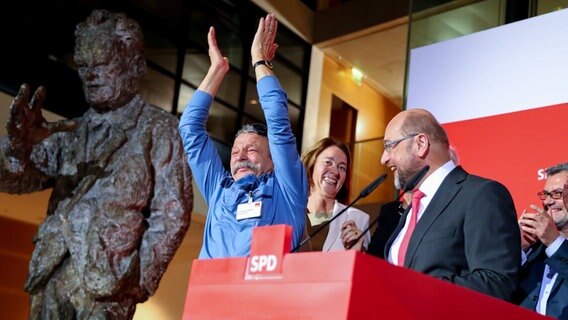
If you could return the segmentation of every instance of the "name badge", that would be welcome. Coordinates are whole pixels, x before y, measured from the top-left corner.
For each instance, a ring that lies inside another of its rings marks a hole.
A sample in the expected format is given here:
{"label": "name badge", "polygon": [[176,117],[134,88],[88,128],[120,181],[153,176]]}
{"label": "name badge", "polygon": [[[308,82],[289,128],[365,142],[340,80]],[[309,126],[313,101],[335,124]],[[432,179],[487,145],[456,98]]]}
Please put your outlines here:
{"label": "name badge", "polygon": [[260,217],[261,216],[261,212],[262,202],[260,201],[257,201],[253,202],[249,202],[241,204],[238,205],[236,218],[239,220],[250,218]]}

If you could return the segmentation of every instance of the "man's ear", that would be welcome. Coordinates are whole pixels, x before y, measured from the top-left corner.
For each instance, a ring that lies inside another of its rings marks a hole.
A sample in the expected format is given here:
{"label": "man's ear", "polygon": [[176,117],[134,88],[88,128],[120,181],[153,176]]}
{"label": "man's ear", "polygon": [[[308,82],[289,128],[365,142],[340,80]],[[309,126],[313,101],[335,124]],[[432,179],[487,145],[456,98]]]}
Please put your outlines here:
{"label": "man's ear", "polygon": [[421,133],[417,136],[417,140],[418,156],[421,158],[425,158],[426,156],[429,152],[430,146],[430,142],[428,136],[422,133]]}
{"label": "man's ear", "polygon": [[563,194],[563,198],[564,204],[567,208],[568,206],[568,182],[567,180],[564,186]]}
{"label": "man's ear", "polygon": [[270,145],[268,143],[268,139],[266,136],[267,149],[269,158],[272,159],[271,151],[270,149]]}

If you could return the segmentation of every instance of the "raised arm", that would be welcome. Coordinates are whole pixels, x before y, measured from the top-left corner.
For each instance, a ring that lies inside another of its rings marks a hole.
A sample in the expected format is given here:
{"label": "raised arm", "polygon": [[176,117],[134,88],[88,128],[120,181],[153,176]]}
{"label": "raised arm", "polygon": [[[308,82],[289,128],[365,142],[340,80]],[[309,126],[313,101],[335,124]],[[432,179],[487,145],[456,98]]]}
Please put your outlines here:
{"label": "raised arm", "polygon": [[209,55],[211,64],[206,75],[195,93],[187,105],[180,120],[179,129],[186,155],[194,176],[195,181],[206,201],[209,202],[209,197],[217,186],[220,179],[228,173],[224,168],[221,160],[213,143],[207,134],[206,123],[211,103],[221,84],[224,77],[229,69],[228,59],[222,55],[217,43],[215,30],[212,26],[207,34],[209,49]]}
{"label": "raised arm", "polygon": [[64,120],[49,124],[42,115],[42,108],[45,97],[45,89],[41,86],[35,91],[30,102],[30,87],[24,83],[20,88],[10,107],[10,115],[6,127],[9,136],[0,139],[0,192],[19,193],[36,191],[48,187],[42,182],[47,178],[31,164],[33,147],[57,132],[74,130],[79,124],[73,120]]}
{"label": "raised arm", "polygon": [[[251,47],[251,53],[252,63],[254,64],[259,61],[267,61],[270,66],[270,62],[274,59],[276,50],[278,46],[275,42],[275,40],[278,24],[273,14],[269,14],[264,18],[260,19],[257,31],[254,37]],[[255,67],[255,73],[257,81],[266,76],[274,75],[272,69],[265,64],[262,64]]]}
{"label": "raised arm", "polygon": [[288,111],[288,104],[286,95],[274,74],[270,62],[274,57],[278,45],[274,43],[277,29],[277,22],[273,14],[268,14],[265,19],[261,19],[251,47],[251,56],[253,64],[259,61],[265,61],[265,64],[256,64],[255,71],[257,79],[257,87],[260,103],[265,115],[268,128],[268,139],[270,151],[274,165],[274,174],[286,200],[287,207],[280,209],[291,213],[289,219],[294,221],[295,228],[293,240],[295,244],[301,240],[305,222],[305,213],[307,202],[308,186],[306,173],[299,156],[296,143],[296,139],[292,133]]}

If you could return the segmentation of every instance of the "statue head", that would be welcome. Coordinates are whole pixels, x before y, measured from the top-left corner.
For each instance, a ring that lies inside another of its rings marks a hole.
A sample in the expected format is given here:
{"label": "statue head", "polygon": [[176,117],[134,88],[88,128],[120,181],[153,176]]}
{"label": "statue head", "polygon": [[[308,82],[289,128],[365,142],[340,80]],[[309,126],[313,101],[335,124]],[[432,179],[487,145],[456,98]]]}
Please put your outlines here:
{"label": "statue head", "polygon": [[76,40],[75,44],[74,57],[80,79],[82,80],[85,97],[90,106],[99,112],[103,112],[120,108],[130,101],[137,92],[140,79],[146,74],[146,63],[144,54],[143,37],[141,29],[137,22],[127,17],[122,13],[113,13],[106,10],[95,10],[85,21],[78,24],[75,31]]}

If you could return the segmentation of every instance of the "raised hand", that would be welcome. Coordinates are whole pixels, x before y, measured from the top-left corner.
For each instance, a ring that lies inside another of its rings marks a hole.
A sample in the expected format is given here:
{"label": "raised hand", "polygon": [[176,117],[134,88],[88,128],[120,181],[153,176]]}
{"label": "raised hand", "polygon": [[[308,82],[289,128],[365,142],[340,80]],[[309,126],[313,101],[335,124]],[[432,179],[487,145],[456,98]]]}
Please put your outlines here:
{"label": "raised hand", "polygon": [[229,69],[229,63],[227,57],[223,56],[218,46],[216,38],[216,33],[214,27],[210,27],[208,34],[208,52],[210,59],[211,63],[211,67],[225,74]]}
{"label": "raised hand", "polygon": [[206,92],[213,96],[215,96],[222,81],[224,77],[229,70],[229,63],[227,57],[224,57],[221,52],[217,43],[215,30],[214,27],[210,27],[207,37],[208,41],[208,52],[210,59],[211,64],[207,74],[199,86],[199,90]]}
{"label": "raised hand", "polygon": [[274,59],[276,50],[278,46],[275,42],[274,43],[277,31],[278,23],[276,19],[273,14],[267,14],[266,18],[261,18],[259,22],[258,28],[253,40],[251,51],[252,63],[261,60],[265,60],[270,61]]}
{"label": "raised hand", "polygon": [[45,97],[45,89],[40,86],[34,93],[30,102],[29,98],[30,94],[30,89],[27,84],[23,84],[13,101],[10,108],[10,116],[6,126],[11,144],[11,149],[18,154],[22,155],[28,154],[34,144],[38,143],[57,132],[74,130],[77,127],[78,123],[72,120],[64,120],[53,123],[48,123],[42,115],[42,108]]}

